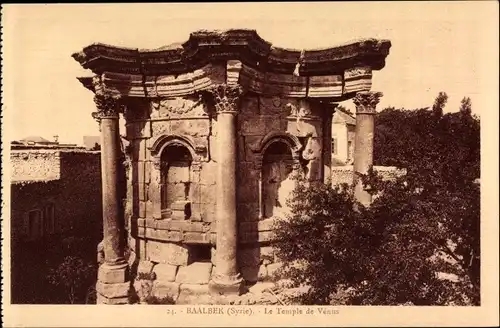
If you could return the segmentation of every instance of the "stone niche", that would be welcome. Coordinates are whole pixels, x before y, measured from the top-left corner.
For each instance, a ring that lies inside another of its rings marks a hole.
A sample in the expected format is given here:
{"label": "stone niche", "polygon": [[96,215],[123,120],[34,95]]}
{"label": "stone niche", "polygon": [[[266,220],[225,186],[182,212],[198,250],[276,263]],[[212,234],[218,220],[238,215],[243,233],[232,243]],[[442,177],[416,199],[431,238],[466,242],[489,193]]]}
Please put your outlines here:
{"label": "stone niche", "polygon": [[[149,101],[146,106],[143,102],[130,109],[135,112],[133,117],[127,116],[127,137],[130,141],[129,160],[132,164],[128,175],[126,208],[130,209],[130,236],[138,240],[134,243],[141,260],[178,266],[188,266],[196,262],[213,263],[216,252],[216,173],[218,168],[217,159],[217,117],[209,102],[202,97],[186,96]],[[311,180],[322,180],[323,151],[324,109],[320,103],[295,98],[271,97],[249,94],[241,100],[236,122],[237,156],[237,202],[238,242],[243,251],[238,251],[239,266],[245,278],[250,281],[268,276],[266,266],[275,263],[274,258],[268,254],[272,236],[273,221],[278,217],[284,217],[288,211],[287,200],[295,185],[295,177],[301,175]],[[248,253],[261,259],[261,247],[266,247],[265,256],[260,260],[248,261]]]}
{"label": "stone niche", "polygon": [[212,159],[209,142],[211,134],[213,119],[206,104],[198,97],[187,96],[148,101],[147,105],[134,106],[129,110],[135,113],[133,118],[127,117],[127,137],[131,142],[129,152],[132,170],[129,175],[127,207],[131,209],[131,236],[138,239],[136,252],[143,255],[140,260],[147,260],[157,263],[167,263],[171,265],[185,266],[198,261],[210,261],[211,244],[213,239],[212,235],[211,222],[215,221],[215,164]]}
{"label": "stone niche", "polygon": [[270,279],[279,265],[279,261],[275,258],[272,250],[273,224],[277,218],[285,218],[289,210],[287,200],[294,189],[297,177],[302,176],[309,180],[322,180],[324,159],[329,149],[323,149],[323,131],[328,131],[325,122],[329,122],[325,115],[324,105],[319,102],[295,98],[255,96],[244,98],[238,119],[238,136],[239,140],[238,177],[237,187],[239,236],[238,261],[241,273],[248,282]]}

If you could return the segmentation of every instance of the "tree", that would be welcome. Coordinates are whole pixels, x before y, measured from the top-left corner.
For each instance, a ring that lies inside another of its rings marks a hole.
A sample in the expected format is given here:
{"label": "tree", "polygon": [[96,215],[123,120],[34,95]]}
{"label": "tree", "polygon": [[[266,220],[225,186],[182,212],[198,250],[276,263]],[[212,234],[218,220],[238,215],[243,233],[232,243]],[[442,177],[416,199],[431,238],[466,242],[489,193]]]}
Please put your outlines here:
{"label": "tree", "polygon": [[462,115],[462,116],[469,117],[471,116],[472,108],[471,101],[469,97],[464,97],[461,102],[460,108],[459,111]]}
{"label": "tree", "polygon": [[90,149],[93,151],[99,151],[101,150],[101,146],[100,144],[96,142],[95,145]]}
{"label": "tree", "polygon": [[57,288],[62,288],[62,291],[67,295],[69,303],[72,304],[85,301],[87,295],[89,284],[95,280],[95,275],[96,269],[94,264],[85,261],[81,258],[76,256],[66,256],[57,268],[51,270],[48,278],[50,283]]}
{"label": "tree", "polygon": [[[334,303],[383,305],[413,304],[418,305],[479,304],[480,268],[480,191],[475,179],[479,177],[479,120],[474,117],[464,121],[459,113],[446,114],[436,119],[435,109],[410,111],[388,109],[379,114],[375,137],[375,160],[378,165],[393,165],[406,168],[408,174],[392,181],[384,181],[372,171],[364,179],[378,196],[368,209],[354,201],[348,188],[334,189],[321,184],[300,182],[291,200],[292,216],[276,223],[276,252],[283,262],[282,277],[291,279],[295,286],[306,283],[311,289],[299,299],[306,304],[329,304]],[[359,211],[352,210],[356,204]]]}
{"label": "tree", "polygon": [[442,117],[443,113],[443,110],[446,104],[448,99],[448,95],[444,92],[439,92],[439,93],[435,100],[434,104],[432,108],[432,111],[435,117],[438,118]]}

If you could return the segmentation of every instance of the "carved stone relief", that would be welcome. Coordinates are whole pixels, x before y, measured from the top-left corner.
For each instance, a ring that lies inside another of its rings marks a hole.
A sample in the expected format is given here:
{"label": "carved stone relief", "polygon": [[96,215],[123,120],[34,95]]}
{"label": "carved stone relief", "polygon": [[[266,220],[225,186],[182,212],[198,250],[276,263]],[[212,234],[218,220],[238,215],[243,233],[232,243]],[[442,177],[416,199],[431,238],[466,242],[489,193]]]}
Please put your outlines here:
{"label": "carved stone relief", "polygon": [[193,97],[166,99],[162,99],[154,101],[152,103],[153,110],[151,116],[154,118],[172,118],[185,117],[208,116],[208,112],[201,95],[197,95],[199,96]]}

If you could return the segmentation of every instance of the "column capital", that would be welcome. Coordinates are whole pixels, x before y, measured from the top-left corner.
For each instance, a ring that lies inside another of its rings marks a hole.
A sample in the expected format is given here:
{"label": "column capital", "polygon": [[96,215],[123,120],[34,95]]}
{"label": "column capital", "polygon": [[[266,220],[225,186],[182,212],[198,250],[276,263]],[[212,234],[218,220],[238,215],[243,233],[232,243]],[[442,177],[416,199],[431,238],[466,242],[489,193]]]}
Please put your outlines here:
{"label": "column capital", "polygon": [[105,87],[103,82],[101,76],[95,75],[92,82],[94,88],[95,94],[93,99],[97,109],[98,110],[92,113],[92,117],[99,122],[103,118],[118,118],[118,114],[125,110],[125,106],[123,103],[120,95],[113,95],[105,91]]}
{"label": "column capital", "polygon": [[243,90],[241,86],[235,85],[219,84],[207,90],[207,91],[213,98],[214,103],[217,114],[222,113],[230,113],[237,114],[239,110],[239,101],[243,94]]}
{"label": "column capital", "polygon": [[358,92],[353,99],[353,101],[356,107],[356,114],[376,114],[376,106],[379,102],[380,98],[384,95],[380,92]]}

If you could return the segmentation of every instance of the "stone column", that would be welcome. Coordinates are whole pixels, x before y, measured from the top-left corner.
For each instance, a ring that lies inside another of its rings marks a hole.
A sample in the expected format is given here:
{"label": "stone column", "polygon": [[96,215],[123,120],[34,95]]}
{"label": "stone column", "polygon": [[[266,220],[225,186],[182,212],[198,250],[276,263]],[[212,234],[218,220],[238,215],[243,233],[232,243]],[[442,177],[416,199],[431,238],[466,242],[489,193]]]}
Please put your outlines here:
{"label": "stone column", "polygon": [[368,173],[369,168],[373,165],[373,149],[374,127],[374,120],[376,112],[376,107],[382,94],[379,92],[359,92],[353,99],[356,109],[355,149],[354,150],[353,179],[354,193],[355,199],[365,206],[370,206],[372,199],[371,195],[365,189],[359,175]]}
{"label": "stone column", "polygon": [[322,149],[323,155],[323,180],[325,184],[331,184],[331,177],[332,155],[333,157],[332,148],[332,126],[333,114],[338,104],[326,103],[323,107],[324,116],[323,119],[323,145]]}
{"label": "stone column", "polygon": [[128,273],[128,265],[124,257],[124,228],[123,223],[120,219],[120,210],[121,202],[118,191],[118,167],[120,146],[119,133],[119,112],[123,109],[119,99],[106,94],[97,85],[94,100],[98,111],[91,114],[100,123],[101,139],[101,167],[102,185],[103,237],[104,263],[100,265],[98,272],[98,279],[96,287],[98,304],[127,304],[130,285]]}
{"label": "stone column", "polygon": [[238,110],[238,101],[242,92],[239,86],[220,85],[210,90],[214,98],[217,115],[217,138],[216,143],[218,158],[218,162],[216,186],[216,200],[217,230],[215,271],[209,284],[210,292],[216,294],[240,294],[243,280],[239,272],[237,262],[237,247],[238,241],[237,237],[236,182],[236,164],[237,156],[236,121]]}

